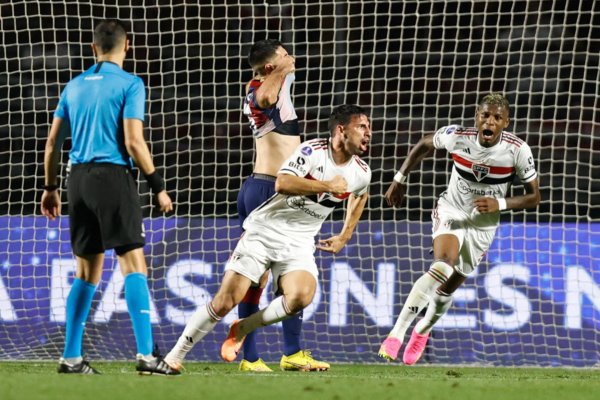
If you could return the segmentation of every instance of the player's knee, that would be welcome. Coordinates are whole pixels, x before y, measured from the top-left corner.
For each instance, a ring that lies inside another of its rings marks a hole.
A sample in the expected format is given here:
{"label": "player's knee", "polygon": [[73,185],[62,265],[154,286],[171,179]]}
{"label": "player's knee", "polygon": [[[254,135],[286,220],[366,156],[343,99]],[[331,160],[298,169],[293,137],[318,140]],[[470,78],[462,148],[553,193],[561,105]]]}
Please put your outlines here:
{"label": "player's knee", "polygon": [[213,299],[211,303],[215,313],[222,317],[229,313],[237,304],[236,298],[233,294],[229,293],[218,293]]}
{"label": "player's knee", "polygon": [[430,274],[432,274],[436,277],[438,281],[445,282],[447,281],[454,271],[451,263],[447,260],[439,259],[434,261],[431,265],[429,270]]}
{"label": "player's knee", "polygon": [[299,288],[299,290],[295,290],[292,292],[285,294],[285,299],[289,309],[294,314],[302,310],[312,303],[314,295],[314,291],[309,288]]}

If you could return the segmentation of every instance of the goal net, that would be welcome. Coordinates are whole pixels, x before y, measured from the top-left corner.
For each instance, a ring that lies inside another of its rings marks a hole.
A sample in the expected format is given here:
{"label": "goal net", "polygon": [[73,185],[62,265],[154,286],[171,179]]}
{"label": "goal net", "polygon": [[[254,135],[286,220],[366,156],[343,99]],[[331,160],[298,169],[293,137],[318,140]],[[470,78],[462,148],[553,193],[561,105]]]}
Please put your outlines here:
{"label": "goal net", "polygon": [[[379,362],[376,352],[397,318],[412,284],[432,263],[430,211],[449,180],[452,159],[442,151],[427,159],[409,177],[408,198],[400,209],[387,207],[383,195],[410,148],[424,135],[450,123],[473,126],[476,102],[490,91],[502,91],[511,102],[511,131],[531,145],[539,174],[542,200],[537,210],[504,212],[496,240],[481,265],[456,293],[453,308],[436,326],[422,362],[508,365],[593,366],[600,360],[600,121],[598,100],[600,16],[596,2],[510,1],[382,1],[298,0],[260,1],[16,0],[0,5],[0,359],[58,359],[64,342],[65,303],[75,272],[66,215],[51,223],[39,214],[45,141],[60,92],[67,82],[95,62],[90,48],[93,27],[101,18],[119,18],[128,24],[132,48],[123,68],[142,77],[147,87],[146,135],[155,161],[177,206],[174,215],[163,217],[152,210],[147,184],[139,181],[144,206],[154,334],[164,353],[171,348],[192,313],[215,295],[226,260],[240,235],[235,200],[243,179],[252,172],[253,140],[240,108],[245,84],[252,76],[246,58],[253,41],[277,37],[298,60],[293,98],[305,139],[327,136],[326,120],[334,105],[356,103],[368,109],[374,134],[366,160],[374,171],[368,206],[352,240],[338,256],[317,252],[320,277],[314,303],[304,312],[303,346],[318,357],[331,362]],[[136,348],[123,294],[123,280],[113,253],[109,250],[104,271],[86,327],[83,350],[92,359],[132,359]],[[194,348],[190,360],[216,360],[234,311]],[[276,363],[282,354],[281,326],[262,328],[256,336],[262,359]],[[321,237],[340,231],[341,210],[325,223]],[[64,183],[68,143],[63,154],[61,176]],[[273,294],[267,288],[261,304],[266,305]],[[523,187],[516,182],[512,193],[521,194]],[[63,190],[63,214],[68,202]]]}

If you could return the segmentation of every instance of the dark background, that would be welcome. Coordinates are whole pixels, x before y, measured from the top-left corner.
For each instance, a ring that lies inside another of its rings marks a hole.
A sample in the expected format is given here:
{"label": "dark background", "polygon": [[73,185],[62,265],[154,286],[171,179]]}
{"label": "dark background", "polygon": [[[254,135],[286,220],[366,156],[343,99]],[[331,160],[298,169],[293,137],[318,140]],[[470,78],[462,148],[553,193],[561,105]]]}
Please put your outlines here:
{"label": "dark background", "polygon": [[[39,187],[43,182],[43,151],[51,119],[61,91],[67,81],[94,63],[90,46],[93,26],[103,17],[121,18],[129,27],[133,49],[124,68],[142,77],[148,87],[147,135],[156,164],[165,177],[179,216],[236,217],[235,199],[243,178],[252,172],[253,140],[240,109],[244,85],[252,76],[245,58],[253,41],[268,37],[281,39],[297,60],[294,101],[306,139],[326,135],[326,119],[333,106],[343,103],[357,103],[369,109],[374,135],[369,155],[365,158],[374,172],[366,220],[400,218],[427,220],[435,198],[444,190],[451,166],[448,155],[440,151],[410,175],[408,206],[394,210],[384,205],[383,194],[410,148],[423,135],[451,122],[471,126],[477,101],[490,91],[504,91],[512,105],[512,123],[508,130],[529,142],[536,159],[543,199],[538,211],[508,213],[505,219],[546,221],[586,221],[600,218],[600,141],[599,90],[600,8],[597,1],[367,1],[357,2],[335,1],[212,1],[210,6],[190,1],[127,1],[105,0],[101,6],[88,1],[15,1],[0,6],[0,214],[25,215],[38,214]],[[151,214],[150,197],[144,194],[146,214]],[[147,193],[146,183],[141,180],[141,193]],[[512,189],[519,194],[523,189],[517,185]]]}

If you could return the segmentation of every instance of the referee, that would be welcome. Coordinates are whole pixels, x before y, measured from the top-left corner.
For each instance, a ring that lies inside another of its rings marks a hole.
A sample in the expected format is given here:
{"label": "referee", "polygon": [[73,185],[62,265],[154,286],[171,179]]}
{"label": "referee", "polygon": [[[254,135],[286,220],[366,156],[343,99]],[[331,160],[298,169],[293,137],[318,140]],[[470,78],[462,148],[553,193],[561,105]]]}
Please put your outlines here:
{"label": "referee", "polygon": [[50,130],[45,149],[45,182],[41,203],[41,213],[52,220],[61,215],[61,204],[57,180],[57,172],[60,150],[66,136],[71,133],[72,148],[69,154],[71,170],[68,186],[70,232],[72,248],[77,260],[76,278],[68,295],[66,307],[66,337],[64,351],[58,366],[58,373],[81,374],[98,374],[82,356],[82,342],[84,327],[97,285],[101,278],[105,250],[114,248],[125,280],[125,296],[137,345],[136,369],[139,373],[172,375],[179,374],[164,362],[153,342],[150,314],[150,297],[147,281],[147,267],[143,251],[145,240],[141,207],[136,184],[131,171],[134,164],[141,170],[154,194],[160,210],[165,213],[173,210],[172,202],[165,190],[163,179],[156,170],[143,135],[143,125],[145,109],[145,89],[142,79],[124,71],[122,67],[129,45],[125,28],[119,20],[102,20],[95,29],[92,47],[97,63],[68,83],[62,92]]}

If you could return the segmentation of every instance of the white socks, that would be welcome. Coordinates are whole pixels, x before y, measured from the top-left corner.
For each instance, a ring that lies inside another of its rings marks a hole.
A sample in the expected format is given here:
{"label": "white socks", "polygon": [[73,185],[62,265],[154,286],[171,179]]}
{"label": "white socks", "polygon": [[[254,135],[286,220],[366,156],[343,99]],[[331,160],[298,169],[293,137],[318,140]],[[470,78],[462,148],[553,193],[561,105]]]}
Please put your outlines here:
{"label": "white socks", "polygon": [[436,282],[431,282],[432,279],[425,274],[416,281],[400,313],[394,326],[389,335],[397,338],[402,342],[408,328],[421,311],[429,302],[430,298],[428,294],[435,284],[440,285]]}
{"label": "white socks", "polygon": [[[210,302],[204,307],[202,307],[191,317],[173,349],[165,356],[165,361],[171,365],[181,364],[187,354],[197,342],[204,338],[216,325],[222,319],[214,311]],[[259,327],[270,325],[286,319],[292,315],[289,310],[283,296],[280,296],[275,299],[264,309],[257,312],[246,318],[241,320],[239,327],[239,334],[244,336]]]}
{"label": "white socks", "polygon": [[239,335],[245,335],[260,327],[274,324],[288,318],[292,315],[289,310],[283,296],[279,296],[272,301],[267,307],[242,320],[241,321],[239,327]]}
{"label": "white socks", "polygon": [[452,295],[443,292],[438,289],[432,296],[425,317],[418,322],[415,327],[415,331],[419,334],[422,335],[430,332],[436,322],[445,314],[452,304]]}
{"label": "white socks", "polygon": [[410,292],[398,318],[394,326],[389,335],[403,341],[405,335],[407,330],[419,313],[429,304],[431,295],[435,289],[445,282],[453,271],[453,267],[442,261],[436,261],[431,265],[430,269],[415,282]]}
{"label": "white socks", "polygon": [[72,365],[78,364],[82,362],[84,357],[80,356],[79,357],[67,358],[62,359],[69,364]]}
{"label": "white socks", "polygon": [[165,357],[165,361],[169,364],[181,364],[188,352],[192,349],[194,345],[212,331],[216,325],[221,319],[214,311],[210,302],[208,302],[205,307],[202,307],[197,311],[193,315],[187,323],[185,328],[174,347]]}

